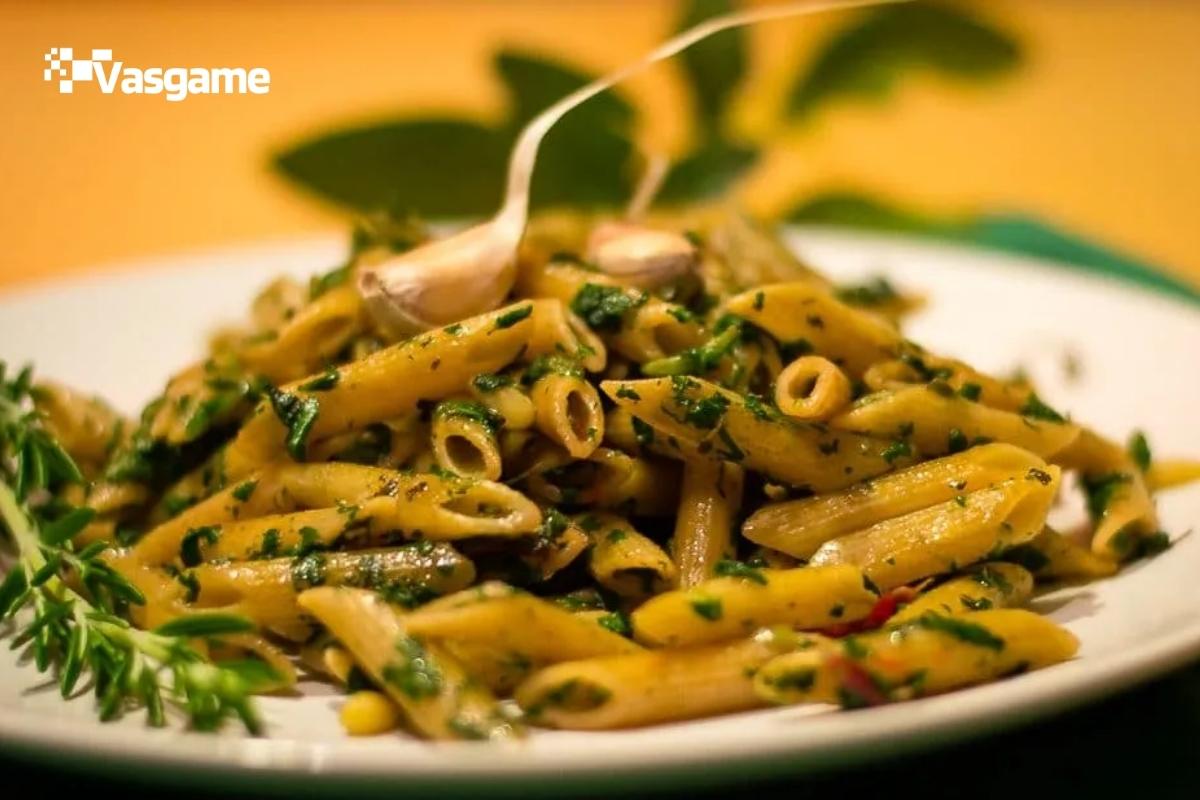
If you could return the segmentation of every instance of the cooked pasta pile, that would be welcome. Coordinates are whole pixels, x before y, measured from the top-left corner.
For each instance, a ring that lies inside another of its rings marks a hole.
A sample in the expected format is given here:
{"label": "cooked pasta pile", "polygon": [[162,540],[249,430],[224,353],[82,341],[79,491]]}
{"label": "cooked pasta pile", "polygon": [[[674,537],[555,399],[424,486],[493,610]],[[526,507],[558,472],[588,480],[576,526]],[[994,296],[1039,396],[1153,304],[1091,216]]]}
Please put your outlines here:
{"label": "cooked pasta pile", "polygon": [[[620,728],[790,703],[836,703],[851,709],[913,698],[998,679],[1072,658],[1078,643],[1068,631],[1022,607],[1041,581],[1098,579],[1164,546],[1151,493],[1196,475],[1188,464],[1152,464],[1143,439],[1127,450],[1050,408],[1026,382],[995,378],[906,340],[898,323],[917,302],[882,282],[841,288],[800,262],[761,227],[734,212],[705,211],[633,223],[562,214],[533,221],[521,248],[515,288],[500,306],[431,330],[399,336],[374,322],[359,293],[355,273],[425,239],[420,226],[392,222],[360,230],[350,262],[308,284],[281,278],[259,294],[244,325],[217,333],[205,358],[177,373],[136,423],[74,391],[47,383],[35,395],[49,426],[89,479],[65,495],[97,512],[78,543],[110,542],[108,563],[146,596],[128,612],[142,629],[206,611],[249,618],[255,631],[222,638],[212,657],[257,655],[291,683],[304,673],[345,686],[344,726],[355,735],[402,727],[431,739],[491,739],[519,735],[527,725],[574,729]],[[1045,524],[1066,471],[1077,474],[1092,518],[1090,530],[1068,537]]]}

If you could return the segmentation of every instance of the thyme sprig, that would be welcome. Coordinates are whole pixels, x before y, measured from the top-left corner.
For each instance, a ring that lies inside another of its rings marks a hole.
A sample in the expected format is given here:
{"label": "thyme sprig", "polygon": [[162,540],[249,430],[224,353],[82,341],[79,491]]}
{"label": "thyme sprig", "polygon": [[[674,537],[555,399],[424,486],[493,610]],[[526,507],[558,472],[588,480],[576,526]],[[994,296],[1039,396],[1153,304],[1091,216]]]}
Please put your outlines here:
{"label": "thyme sprig", "polygon": [[0,584],[0,619],[17,618],[11,649],[30,647],[38,671],[56,670],[62,696],[74,695],[85,672],[90,675],[101,720],[112,720],[131,708],[144,707],[150,725],[165,725],[167,701],[182,708],[196,730],[213,730],[232,717],[238,718],[252,734],[262,729],[250,695],[276,684],[279,676],[266,664],[256,661],[214,663],[189,644],[196,639],[212,639],[253,630],[249,620],[224,614],[202,614],[181,618],[152,631],[135,628],[120,615],[127,607],[145,603],[142,593],[102,557],[109,544],[96,542],[77,548],[74,541],[94,516],[91,509],[72,507],[53,498],[54,489],[83,480],[78,467],[42,423],[40,415],[31,407],[32,373],[28,367],[8,381],[4,364],[0,361],[0,530],[6,531],[17,556]]}

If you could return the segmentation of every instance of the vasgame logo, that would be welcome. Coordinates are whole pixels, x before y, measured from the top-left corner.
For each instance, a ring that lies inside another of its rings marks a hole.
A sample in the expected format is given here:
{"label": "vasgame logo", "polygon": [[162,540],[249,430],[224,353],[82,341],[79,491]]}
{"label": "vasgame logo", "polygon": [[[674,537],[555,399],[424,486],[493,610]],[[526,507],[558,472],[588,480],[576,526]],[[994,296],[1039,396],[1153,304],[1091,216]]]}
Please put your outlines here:
{"label": "vasgame logo", "polygon": [[170,102],[179,102],[192,95],[223,94],[267,94],[270,89],[270,72],[264,68],[216,68],[154,67],[142,68],[127,66],[121,61],[114,61],[112,49],[92,49],[90,59],[75,59],[72,48],[51,48],[44,58],[47,63],[43,75],[46,82],[57,81],[59,94],[74,94],[76,83],[95,82],[103,94],[112,94],[116,91],[128,95],[162,95]]}

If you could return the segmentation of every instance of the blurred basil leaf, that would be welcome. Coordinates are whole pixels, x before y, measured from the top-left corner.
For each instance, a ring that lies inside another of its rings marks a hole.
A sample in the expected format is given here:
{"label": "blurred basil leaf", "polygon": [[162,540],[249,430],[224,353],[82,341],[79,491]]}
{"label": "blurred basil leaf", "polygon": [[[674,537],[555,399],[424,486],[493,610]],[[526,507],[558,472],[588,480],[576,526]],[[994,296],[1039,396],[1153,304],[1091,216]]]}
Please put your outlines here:
{"label": "blurred basil leaf", "polygon": [[428,216],[484,215],[499,204],[508,142],[495,131],[468,121],[457,119],[414,119],[394,121],[333,132],[294,146],[276,156],[275,167],[289,179],[326,200],[366,213],[382,209],[407,209]]}
{"label": "blurred basil leaf", "polygon": [[948,77],[970,80],[987,79],[1001,74],[1019,64],[1020,51],[1016,41],[1007,33],[992,27],[959,7],[923,2],[911,4],[886,6],[872,9],[857,17],[821,47],[808,70],[799,76],[789,95],[788,110],[793,117],[805,117],[832,100],[856,98],[871,101],[885,100],[899,80],[911,71],[929,70]]}
{"label": "blurred basil leaf", "polygon": [[[629,137],[636,115],[634,109],[618,94],[609,89],[570,111],[545,137],[538,158],[533,180],[532,205],[536,208],[568,204],[587,207],[609,207],[625,204],[633,190],[629,167],[634,151]],[[510,146],[526,122],[550,105],[591,81],[592,76],[538,56],[506,50],[497,54],[495,66],[510,95],[512,112],[504,128],[506,147]]]}
{"label": "blurred basil leaf", "polygon": [[1097,272],[1145,286],[1151,286],[1167,293],[1194,301],[1200,301],[1200,291],[1187,283],[1174,279],[1157,266],[1144,263],[1126,254],[1028,215],[1015,213],[945,216],[936,216],[903,208],[894,203],[873,198],[863,193],[839,190],[816,195],[795,208],[784,217],[791,222],[858,228],[920,236],[932,239],[1056,261],[1087,271]]}
{"label": "blurred basil leaf", "polygon": [[657,197],[657,202],[668,205],[679,204],[716,197],[726,192],[735,181],[758,161],[759,150],[749,147],[744,147],[717,139],[711,139],[673,164]]}
{"label": "blurred basil leaf", "polygon": [[[693,102],[697,144],[672,164],[656,201],[667,206],[706,199],[723,194],[758,161],[759,152],[756,148],[730,141],[722,136],[721,124],[731,98],[745,74],[747,61],[745,32],[741,29],[733,29],[710,36],[684,51],[679,57]],[[732,0],[685,0],[676,31],[688,29],[711,17],[723,15],[735,10],[737,3]]]}
{"label": "blurred basil leaf", "polygon": [[[699,126],[710,131],[716,131],[731,97],[745,74],[747,61],[745,31],[739,27],[715,34],[695,44],[678,56],[681,62],[692,96]],[[676,32],[692,27],[708,18],[726,14],[734,10],[736,5],[732,0],[686,0]]]}
{"label": "blurred basil leaf", "polygon": [[[364,213],[384,208],[408,210],[430,217],[487,215],[500,206],[510,148],[521,126],[542,109],[590,80],[591,76],[540,56],[506,50],[498,52],[493,65],[509,93],[509,110],[502,122],[493,127],[466,119],[449,117],[409,117],[334,131],[297,144],[276,155],[273,165],[287,178],[325,199]],[[626,101],[610,91],[576,108],[546,137],[535,173],[532,202],[535,207],[567,203],[589,206],[611,206],[625,202],[632,186],[626,168],[632,154],[628,132],[635,114]]]}

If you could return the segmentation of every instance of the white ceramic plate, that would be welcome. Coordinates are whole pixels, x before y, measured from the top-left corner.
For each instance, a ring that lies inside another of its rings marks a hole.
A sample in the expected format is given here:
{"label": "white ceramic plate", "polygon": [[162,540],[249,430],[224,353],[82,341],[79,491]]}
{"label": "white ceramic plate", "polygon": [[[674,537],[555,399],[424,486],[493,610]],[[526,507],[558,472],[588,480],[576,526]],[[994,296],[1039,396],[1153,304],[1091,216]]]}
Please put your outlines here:
{"label": "white ceramic plate", "polygon": [[[327,783],[404,787],[433,784],[444,790],[477,788],[526,794],[571,784],[577,788],[695,783],[781,770],[808,770],[920,747],[1029,720],[1145,680],[1200,655],[1200,537],[1190,536],[1158,558],[1135,565],[1112,580],[1042,596],[1036,605],[1076,633],[1083,643],[1078,659],[1053,668],[955,694],[853,713],[779,709],[619,733],[540,733],[517,745],[429,745],[398,734],[356,741],[343,736],[336,721],[337,696],[316,686],[305,698],[262,700],[270,736],[252,741],[231,731],[217,736],[144,728],[139,714],[105,727],[95,721],[90,696],[64,704],[51,683],[5,648],[0,651],[0,742],[36,755],[63,754],[115,772],[163,769],[163,775],[227,779],[304,780],[307,789]],[[989,370],[1028,369],[1052,404],[1118,438],[1140,425],[1161,454],[1200,455],[1200,425],[1195,416],[1200,390],[1200,308],[1126,284],[1045,263],[899,240],[808,230],[796,235],[797,249],[841,280],[885,273],[902,286],[926,291],[930,303],[909,328],[911,338]],[[12,292],[0,297],[0,357],[12,363],[35,361],[41,374],[95,390],[132,412],[157,391],[171,371],[198,355],[205,332],[222,319],[236,319],[257,287],[279,272],[308,275],[339,262],[340,240],[325,239],[224,250],[128,265],[93,277]],[[1165,528],[1177,537],[1200,521],[1200,488],[1165,493],[1159,502]],[[1069,356],[1081,366],[1073,381],[1063,366]],[[1068,519],[1081,513],[1077,506],[1055,511]]]}

